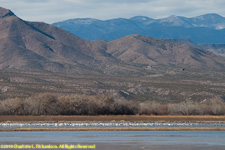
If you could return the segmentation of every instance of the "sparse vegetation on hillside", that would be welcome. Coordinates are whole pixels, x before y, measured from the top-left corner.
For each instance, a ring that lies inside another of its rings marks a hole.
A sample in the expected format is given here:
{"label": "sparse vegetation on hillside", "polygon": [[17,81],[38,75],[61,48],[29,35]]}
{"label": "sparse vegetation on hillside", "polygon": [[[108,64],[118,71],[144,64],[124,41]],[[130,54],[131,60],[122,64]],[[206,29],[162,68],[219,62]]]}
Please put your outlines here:
{"label": "sparse vegetation on hillside", "polygon": [[153,38],[141,35],[130,35],[110,42],[108,41],[89,41],[82,39],[59,28],[45,23],[31,22],[25,21],[19,18],[11,11],[0,7],[0,39],[5,39],[0,41],[0,69],[17,69],[23,71],[44,71],[48,72],[73,74],[88,75],[98,75],[103,73],[109,75],[120,75],[124,74],[129,75],[136,75],[140,76],[148,74],[151,74],[151,66],[164,65],[167,67],[173,67],[177,68],[178,66],[185,67],[223,70],[225,66],[225,59],[203,50],[186,45],[172,42],[166,40]]}
{"label": "sparse vegetation on hillside", "polygon": [[31,97],[23,99],[19,98],[11,98],[4,100],[0,102],[0,115],[132,115],[136,114],[155,115],[225,115],[225,102],[212,101],[210,102],[200,102],[186,101],[178,103],[160,103],[152,101],[148,101],[139,103],[122,99],[118,99],[116,100],[110,97],[101,96],[99,95],[95,96],[79,95],[58,96],[51,94],[38,94]]}
{"label": "sparse vegetation on hillside", "polygon": [[[210,112],[196,110],[196,105],[203,107],[202,101],[204,101],[204,109],[209,106],[209,102],[213,100],[214,102],[224,101],[225,77],[225,58],[217,56],[211,53],[186,45],[140,35],[131,35],[110,42],[104,41],[88,41],[75,36],[59,28],[44,23],[30,22],[24,21],[16,16],[9,10],[0,7],[0,52],[0,114],[29,115],[45,115],[54,114],[74,115],[123,114],[204,114],[222,114],[223,105],[213,105]],[[37,93],[57,93],[56,95],[42,94]],[[81,95],[70,95],[75,93]],[[189,108],[184,108],[187,104]]]}

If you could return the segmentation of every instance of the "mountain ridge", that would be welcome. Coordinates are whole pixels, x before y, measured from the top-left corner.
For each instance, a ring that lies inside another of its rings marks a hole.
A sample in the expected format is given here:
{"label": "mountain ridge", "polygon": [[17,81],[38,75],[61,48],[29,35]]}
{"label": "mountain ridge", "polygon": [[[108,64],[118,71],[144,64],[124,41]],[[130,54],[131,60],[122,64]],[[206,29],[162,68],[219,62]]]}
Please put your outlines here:
{"label": "mountain ridge", "polygon": [[85,18],[72,19],[64,21],[54,23],[52,24],[56,26],[66,30],[84,39],[89,40],[106,40],[111,41],[116,39],[121,38],[127,35],[135,34],[139,34],[157,38],[169,39],[178,38],[184,39],[187,38],[191,40],[196,43],[225,43],[225,39],[223,38],[225,34],[225,18],[217,14],[206,14],[200,16],[189,18],[178,16],[173,15],[166,18],[158,19],[154,19],[144,16],[136,16],[128,19],[122,18],[118,18],[107,20],[101,20],[90,18],[85,19]]}
{"label": "mountain ridge", "polygon": [[[173,67],[209,68],[214,69],[224,69],[225,63],[225,59],[217,56],[213,54],[187,45],[174,43],[167,40],[153,38],[141,35],[130,35],[110,42],[104,41],[87,41],[59,28],[45,23],[37,22],[29,22],[21,19],[14,15],[0,18],[0,69],[19,69],[19,70],[59,72],[69,74],[111,74],[123,75],[125,74],[142,75],[151,74],[151,71],[145,67],[161,65]],[[1,14],[7,14],[8,10],[0,8]]]}
{"label": "mountain ridge", "polygon": [[15,16],[15,14],[11,11],[8,9],[7,9],[0,7],[0,18],[3,18],[9,16]]}
{"label": "mountain ridge", "polygon": [[[215,56],[211,53],[197,48],[194,48],[186,44],[176,44],[171,42],[167,40],[160,39],[139,35],[130,35],[120,39],[109,42],[110,45],[107,52],[108,52],[114,56],[124,61],[125,61],[142,64],[154,65],[159,64],[164,65],[168,65],[168,64],[177,66],[182,65],[189,67],[196,66],[201,67],[205,65],[211,66],[212,67],[217,65],[215,64],[220,62],[214,62],[210,60],[215,58]],[[121,48],[116,45],[133,45],[128,48],[128,47],[124,46]],[[210,59],[204,58],[206,57],[210,55],[211,57]],[[204,60],[207,59],[207,61]]]}

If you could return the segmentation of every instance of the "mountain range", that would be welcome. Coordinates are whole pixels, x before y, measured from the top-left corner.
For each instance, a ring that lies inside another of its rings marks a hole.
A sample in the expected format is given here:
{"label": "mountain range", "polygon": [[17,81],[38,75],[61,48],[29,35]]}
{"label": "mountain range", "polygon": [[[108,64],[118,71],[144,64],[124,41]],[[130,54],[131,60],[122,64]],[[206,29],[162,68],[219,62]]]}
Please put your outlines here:
{"label": "mountain range", "polygon": [[[174,39],[168,40],[155,38],[147,36],[135,34],[130,35],[111,41],[99,40],[95,41],[91,41],[83,39],[55,26],[40,22],[31,22],[22,20],[9,10],[0,7],[0,101],[12,97],[28,97],[37,93],[43,93],[47,92],[59,95],[83,94],[88,95],[100,95],[112,97],[118,100],[122,99],[126,99],[138,101],[153,100],[165,102],[178,102],[186,100],[201,101],[221,100],[224,101],[224,85],[225,57],[219,56],[209,51],[203,50],[201,44],[196,44],[189,40],[185,39]],[[221,49],[225,45],[209,44],[204,47]]]}
{"label": "mountain range", "polygon": [[207,14],[191,18],[188,18],[180,16],[175,16],[173,15],[167,18],[159,19],[154,19],[144,16],[138,16],[130,18],[131,19],[120,18],[108,20],[100,20],[89,18],[84,18],[72,19],[64,21],[54,23],[52,24],[56,26],[68,31],[73,34],[87,40],[104,40],[111,41],[129,35],[133,34],[137,34],[144,35],[156,38],[169,39],[188,39],[198,44],[207,43],[225,43],[225,18],[217,14]]}
{"label": "mountain range", "polygon": [[151,67],[161,65],[174,67],[174,66],[194,68],[198,68],[225,69],[225,58],[217,56],[213,53],[196,48],[185,44],[175,43],[167,40],[159,39],[141,35],[130,35],[110,42],[101,40],[99,41],[90,41],[82,39],[64,30],[49,24],[38,22],[33,22],[25,21],[19,18],[11,11],[0,7],[0,69],[10,69],[38,71],[44,71],[68,73],[79,74],[97,74],[101,73],[110,74],[146,74],[151,72]]}

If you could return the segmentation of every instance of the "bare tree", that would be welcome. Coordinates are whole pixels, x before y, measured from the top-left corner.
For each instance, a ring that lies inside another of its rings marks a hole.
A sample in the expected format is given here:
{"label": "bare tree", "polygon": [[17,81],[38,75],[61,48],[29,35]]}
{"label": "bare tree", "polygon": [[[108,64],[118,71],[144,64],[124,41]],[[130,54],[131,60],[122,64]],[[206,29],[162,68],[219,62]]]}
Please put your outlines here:
{"label": "bare tree", "polygon": [[3,101],[1,101],[0,106],[1,114],[6,115],[23,115],[24,113],[24,104],[22,100],[18,98],[9,98],[11,99],[7,99]]}

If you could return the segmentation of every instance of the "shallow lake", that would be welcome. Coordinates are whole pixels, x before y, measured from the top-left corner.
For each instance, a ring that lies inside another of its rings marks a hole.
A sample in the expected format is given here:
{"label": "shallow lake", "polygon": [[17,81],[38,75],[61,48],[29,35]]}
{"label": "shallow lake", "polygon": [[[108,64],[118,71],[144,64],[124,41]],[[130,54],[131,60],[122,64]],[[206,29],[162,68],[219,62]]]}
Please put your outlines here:
{"label": "shallow lake", "polygon": [[96,145],[96,149],[113,150],[133,150],[140,149],[165,150],[169,149],[173,150],[184,149],[193,150],[197,149],[212,150],[225,150],[225,131],[47,131],[45,132],[39,131],[37,132],[0,132],[0,143],[3,144],[9,143],[12,144],[30,144],[28,143],[37,144],[83,144]]}

